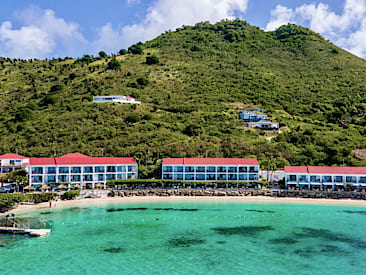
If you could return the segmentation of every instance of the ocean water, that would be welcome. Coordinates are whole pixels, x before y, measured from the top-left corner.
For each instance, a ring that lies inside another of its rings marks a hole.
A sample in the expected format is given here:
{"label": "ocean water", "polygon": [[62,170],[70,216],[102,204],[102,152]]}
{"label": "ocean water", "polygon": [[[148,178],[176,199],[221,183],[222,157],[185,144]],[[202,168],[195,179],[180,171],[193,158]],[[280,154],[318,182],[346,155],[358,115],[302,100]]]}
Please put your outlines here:
{"label": "ocean water", "polygon": [[0,235],[0,274],[366,274],[366,208],[355,207],[288,204],[208,202],[155,202],[130,204],[124,203],[90,207],[74,207],[66,209],[39,210],[19,215],[24,221],[38,225],[44,222],[53,230],[48,237],[36,238],[8,235]]}

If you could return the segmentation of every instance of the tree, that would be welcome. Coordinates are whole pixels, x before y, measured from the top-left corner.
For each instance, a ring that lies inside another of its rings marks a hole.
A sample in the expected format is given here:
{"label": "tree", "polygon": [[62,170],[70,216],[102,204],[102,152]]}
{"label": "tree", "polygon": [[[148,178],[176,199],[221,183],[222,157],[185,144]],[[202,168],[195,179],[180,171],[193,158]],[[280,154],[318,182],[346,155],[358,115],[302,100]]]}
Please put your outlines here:
{"label": "tree", "polygon": [[121,49],[119,52],[120,55],[124,55],[128,53],[129,52],[125,49]]}
{"label": "tree", "polygon": [[146,64],[150,65],[154,64],[158,64],[159,62],[159,58],[155,55],[151,55],[153,56],[147,56],[146,59]]}
{"label": "tree", "polygon": [[135,123],[139,121],[140,121],[140,117],[136,114],[134,113],[132,113],[128,115],[125,120],[128,123]]}
{"label": "tree", "polygon": [[128,52],[132,53],[133,54],[143,54],[143,52],[142,43],[140,42],[136,44],[131,46],[128,48]]}
{"label": "tree", "polygon": [[108,56],[104,51],[100,51],[99,54],[100,57],[103,58],[107,58]]}
{"label": "tree", "polygon": [[119,61],[115,58],[114,58],[108,63],[107,68],[109,70],[119,70],[121,67],[121,65]]}

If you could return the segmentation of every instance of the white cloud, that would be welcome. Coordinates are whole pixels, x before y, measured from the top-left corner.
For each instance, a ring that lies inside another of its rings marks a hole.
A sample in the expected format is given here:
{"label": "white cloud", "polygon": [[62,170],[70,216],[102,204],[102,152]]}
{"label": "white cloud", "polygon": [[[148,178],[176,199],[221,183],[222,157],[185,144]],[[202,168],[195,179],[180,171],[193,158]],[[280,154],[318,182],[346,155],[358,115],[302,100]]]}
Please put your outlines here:
{"label": "white cloud", "polygon": [[127,0],[128,5],[139,4],[140,2],[140,0]]}
{"label": "white cloud", "polygon": [[271,11],[271,15],[270,20],[266,26],[265,29],[267,31],[272,31],[283,25],[285,25],[293,21],[294,17],[294,11],[291,9],[281,5],[277,5],[275,9]]}
{"label": "white cloud", "polygon": [[322,3],[314,4],[306,4],[293,9],[278,5],[275,9],[271,11],[271,17],[265,29],[268,30],[273,30],[288,23],[295,23],[307,26],[314,31],[319,33],[339,46],[344,48],[361,57],[366,58],[366,0],[345,0],[344,7],[341,14],[337,14],[329,9],[329,5]]}
{"label": "white cloud", "polygon": [[70,23],[61,18],[57,18],[52,10],[42,10],[36,7],[32,7],[19,12],[15,16],[23,26],[17,29],[13,28],[12,22],[6,21],[0,25],[0,56],[7,56],[18,58],[43,58],[53,56],[75,56],[79,51],[79,49],[86,46],[87,42],[79,30],[79,26],[74,23]]}
{"label": "white cloud", "polygon": [[145,41],[153,38],[169,29],[173,30],[183,25],[192,25],[198,22],[203,21],[217,22],[223,19],[234,19],[236,12],[243,13],[247,10],[248,0],[182,0],[178,1],[164,0],[159,0],[151,5],[142,23],[125,26],[121,28],[113,29],[111,24],[107,24],[98,30],[99,38],[95,43],[95,48],[111,50],[111,45],[115,45],[119,43],[120,47],[125,47],[139,41]]}

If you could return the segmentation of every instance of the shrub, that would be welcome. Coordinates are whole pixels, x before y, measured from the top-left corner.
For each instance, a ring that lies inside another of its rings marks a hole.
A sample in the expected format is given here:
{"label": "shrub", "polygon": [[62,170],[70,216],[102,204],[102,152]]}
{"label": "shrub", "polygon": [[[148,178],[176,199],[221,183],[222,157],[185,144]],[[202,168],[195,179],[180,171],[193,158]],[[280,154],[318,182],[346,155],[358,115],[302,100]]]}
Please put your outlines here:
{"label": "shrub", "polygon": [[41,106],[54,105],[58,100],[57,96],[53,95],[46,95],[40,103]]}
{"label": "shrub", "polygon": [[119,52],[120,55],[124,55],[128,53],[129,52],[125,49],[121,49]]}
{"label": "shrub", "polygon": [[128,115],[125,120],[128,123],[135,123],[139,121],[140,121],[140,119],[139,115],[135,114],[136,113],[132,113]]}
{"label": "shrub", "polygon": [[72,191],[69,191],[65,192],[62,196],[61,194],[61,199],[64,200],[72,200],[76,198],[76,197],[80,195],[80,190],[76,190]]}
{"label": "shrub", "polygon": [[100,51],[99,54],[100,57],[102,58],[106,58],[108,56],[104,51]]}
{"label": "shrub", "polygon": [[146,59],[146,64],[150,65],[154,64],[158,64],[160,62],[158,57],[155,55],[151,55],[153,56],[147,56]]}
{"label": "shrub", "polygon": [[121,67],[121,65],[119,61],[115,58],[114,58],[108,63],[107,68],[107,70],[119,70]]}
{"label": "shrub", "polygon": [[132,53],[133,54],[143,54],[143,52],[142,43],[140,42],[136,44],[131,46],[128,48],[128,52]]}

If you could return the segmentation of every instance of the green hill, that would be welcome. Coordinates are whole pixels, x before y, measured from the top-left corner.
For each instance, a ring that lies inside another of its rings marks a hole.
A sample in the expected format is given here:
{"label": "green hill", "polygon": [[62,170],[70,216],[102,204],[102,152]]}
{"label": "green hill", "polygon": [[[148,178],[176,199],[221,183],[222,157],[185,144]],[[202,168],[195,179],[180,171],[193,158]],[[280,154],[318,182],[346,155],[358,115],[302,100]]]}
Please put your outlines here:
{"label": "green hill", "polygon": [[[49,156],[76,151],[89,155],[134,156],[141,165],[140,171],[142,176],[152,176],[160,158],[167,156],[247,157],[256,156],[260,159],[275,159],[279,166],[288,163],[295,165],[366,165],[352,155],[352,150],[366,148],[366,62],[326,41],[319,35],[307,29],[294,25],[284,26],[273,32],[265,32],[242,21],[221,21],[216,24],[202,23],[165,33],[151,41],[133,46],[129,53],[107,58],[85,56],[79,59],[21,60],[0,59],[0,119],[1,127],[0,152],[16,152],[31,156]],[[269,142],[265,132],[244,128],[242,122],[238,120],[236,107],[260,107],[281,125],[283,132]],[[91,96],[99,94],[118,94],[131,95],[142,101],[141,106],[113,104],[94,104]],[[139,47],[143,48],[143,54],[138,54]]]}

